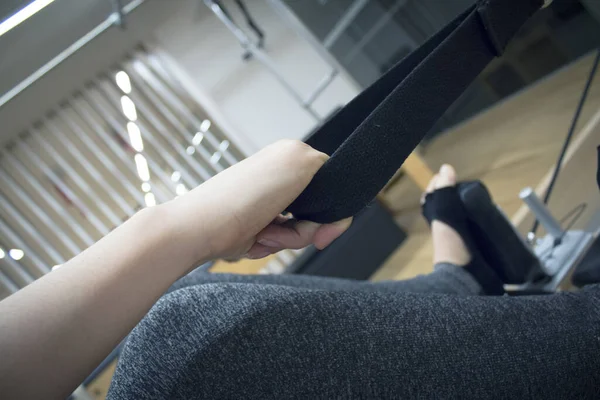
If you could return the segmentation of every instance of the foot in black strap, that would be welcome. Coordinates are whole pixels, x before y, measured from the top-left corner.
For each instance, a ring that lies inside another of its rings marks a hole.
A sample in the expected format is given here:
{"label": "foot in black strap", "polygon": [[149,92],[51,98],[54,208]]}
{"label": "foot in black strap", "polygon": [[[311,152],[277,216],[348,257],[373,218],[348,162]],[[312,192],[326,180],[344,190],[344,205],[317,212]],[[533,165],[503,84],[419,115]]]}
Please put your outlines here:
{"label": "foot in black strap", "polygon": [[468,225],[466,212],[455,184],[456,179],[454,169],[448,165],[444,165],[430,183],[423,204],[423,214],[431,226],[434,245],[434,263],[449,263],[460,266],[470,273],[481,286],[486,295],[500,295],[504,293],[503,283],[491,267],[485,262],[473,240]]}

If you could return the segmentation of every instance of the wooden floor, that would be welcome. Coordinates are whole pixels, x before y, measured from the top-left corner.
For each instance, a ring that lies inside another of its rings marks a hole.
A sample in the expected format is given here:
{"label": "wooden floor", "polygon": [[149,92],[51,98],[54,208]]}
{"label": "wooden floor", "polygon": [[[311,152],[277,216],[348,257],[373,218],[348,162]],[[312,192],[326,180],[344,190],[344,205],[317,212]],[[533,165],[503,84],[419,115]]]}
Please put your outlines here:
{"label": "wooden floor", "polygon": [[[568,67],[555,73],[544,80],[438,138],[421,155],[433,169],[444,163],[450,163],[457,169],[460,179],[480,179],[486,184],[495,200],[508,216],[515,216],[522,204],[518,197],[519,191],[526,186],[537,187],[553,166],[562,145],[591,66],[592,57],[587,57]],[[426,224],[419,215],[419,204],[420,190],[409,179],[402,179],[387,190],[383,198],[397,216],[397,221],[410,233],[407,239],[374,276],[373,280],[394,279],[405,279],[431,270],[432,245]],[[600,110],[600,78],[596,78],[581,116],[578,131]],[[570,193],[562,192],[557,188],[553,196],[554,201],[569,200]],[[595,173],[595,161],[584,168]],[[591,141],[585,144],[594,152],[596,143]],[[588,148],[588,159],[593,157]],[[586,184],[595,187],[595,182]]]}

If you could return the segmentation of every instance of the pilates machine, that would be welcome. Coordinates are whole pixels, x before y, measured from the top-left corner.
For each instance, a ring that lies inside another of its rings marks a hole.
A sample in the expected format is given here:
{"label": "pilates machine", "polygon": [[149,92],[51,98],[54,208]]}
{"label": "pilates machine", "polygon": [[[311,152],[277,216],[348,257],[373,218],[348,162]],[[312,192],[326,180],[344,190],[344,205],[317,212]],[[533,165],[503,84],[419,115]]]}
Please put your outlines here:
{"label": "pilates machine", "polygon": [[543,226],[547,233],[543,238],[535,239],[531,234],[529,238],[535,255],[539,261],[544,275],[539,281],[532,281],[516,286],[513,290],[528,292],[541,292],[552,293],[562,288],[567,282],[579,264],[584,258],[594,242],[597,232],[593,233],[582,230],[564,230],[556,219],[552,215],[546,206],[539,198],[532,189],[528,187],[522,190],[520,194],[521,199],[526,203],[539,222]]}
{"label": "pilates machine", "polygon": [[[596,234],[581,230],[565,230],[548,209],[546,205],[561,167],[562,162],[572,136],[597,68],[600,56],[599,52],[582,95],[550,183],[543,200],[538,197],[532,188],[526,188],[521,191],[520,197],[537,220],[526,239],[517,233],[501,210],[495,210],[498,214],[493,220],[498,224],[505,224],[498,230],[506,232],[509,226],[520,239],[520,246],[507,247],[505,251],[523,252],[523,259],[533,260],[530,267],[536,273],[529,275],[524,282],[507,287],[515,293],[551,293],[566,287],[568,279],[593,245]],[[298,21],[296,17],[281,0],[266,0],[288,25],[313,48],[330,67],[330,71],[317,85],[310,95],[304,98],[284,76],[264,48],[264,34],[255,23],[242,1],[235,1],[249,26],[257,36],[257,41],[252,40],[236,23],[219,0],[203,0],[206,5],[232,33],[245,51],[244,59],[256,59],[269,71],[298,104],[318,122],[323,121],[312,106],[314,102],[340,72],[349,78],[342,67],[327,50],[328,44],[348,26],[360,11],[365,2],[358,1],[353,3],[327,36],[322,44]],[[535,233],[540,224],[545,230],[545,236],[536,239]],[[553,0],[545,0],[544,8],[549,6]],[[482,202],[484,197],[474,196]],[[494,239],[502,242],[501,236]],[[489,226],[484,229],[495,229]]]}

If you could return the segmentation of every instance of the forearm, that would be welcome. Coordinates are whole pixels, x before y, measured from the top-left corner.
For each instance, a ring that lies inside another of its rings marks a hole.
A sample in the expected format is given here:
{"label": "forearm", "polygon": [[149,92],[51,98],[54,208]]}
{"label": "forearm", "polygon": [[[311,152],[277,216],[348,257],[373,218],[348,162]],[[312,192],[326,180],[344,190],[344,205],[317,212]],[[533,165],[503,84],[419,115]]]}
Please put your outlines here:
{"label": "forearm", "polygon": [[161,206],[142,211],[94,245],[61,267],[0,303],[0,392],[10,398],[57,397],[68,395],[129,332],[175,280],[184,274],[196,262],[201,262],[202,250],[192,253],[184,248],[175,231],[168,227],[169,209]]}
{"label": "forearm", "polygon": [[[142,318],[172,283],[196,265],[211,258],[246,255],[258,257],[286,248],[304,246],[314,242],[323,247],[344,231],[345,227],[312,224],[288,227],[285,236],[278,225],[275,239],[282,240],[281,246],[270,248],[258,242],[258,235],[268,233],[283,210],[299,195],[326,160],[327,156],[298,141],[281,141],[266,148],[222,172],[185,195],[162,205],[144,210],[58,270],[47,275],[0,303],[0,395],[9,398],[65,398]],[[283,243],[289,239],[294,246]]]}

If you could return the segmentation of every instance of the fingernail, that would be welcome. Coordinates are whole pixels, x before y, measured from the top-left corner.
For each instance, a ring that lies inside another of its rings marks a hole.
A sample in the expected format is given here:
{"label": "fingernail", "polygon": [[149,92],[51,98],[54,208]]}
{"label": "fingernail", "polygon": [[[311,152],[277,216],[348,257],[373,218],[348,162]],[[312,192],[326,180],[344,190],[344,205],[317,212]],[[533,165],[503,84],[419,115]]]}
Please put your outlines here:
{"label": "fingernail", "polygon": [[255,252],[256,253],[251,254],[247,254],[247,258],[250,259],[259,259],[267,256],[271,254],[271,253],[269,250],[265,249],[264,250]]}
{"label": "fingernail", "polygon": [[281,247],[281,244],[275,241],[267,239],[261,239],[257,241],[260,244],[270,247]]}

